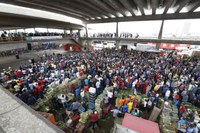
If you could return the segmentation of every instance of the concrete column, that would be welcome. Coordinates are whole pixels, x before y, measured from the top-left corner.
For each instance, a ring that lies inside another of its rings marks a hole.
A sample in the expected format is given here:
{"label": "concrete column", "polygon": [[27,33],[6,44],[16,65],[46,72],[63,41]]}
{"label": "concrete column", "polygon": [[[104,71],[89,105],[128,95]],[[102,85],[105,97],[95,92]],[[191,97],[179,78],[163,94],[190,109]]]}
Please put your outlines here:
{"label": "concrete column", "polygon": [[67,37],[66,30],[65,28],[64,31],[64,38]]}
{"label": "concrete column", "polygon": [[119,36],[118,25],[118,21],[116,24],[116,38],[120,37]]}
{"label": "concrete column", "polygon": [[[159,33],[158,38],[158,40],[162,39],[163,30],[164,24],[164,20],[162,20],[162,21]],[[157,43],[156,45],[156,49],[159,49],[160,45],[160,43]]]}
{"label": "concrete column", "polygon": [[78,29],[78,37],[80,37],[80,31],[82,30]]}
{"label": "concrete column", "polygon": [[85,28],[86,32],[86,36],[88,39],[88,27],[86,23]]}
{"label": "concrete column", "polygon": [[47,28],[47,33],[49,33],[49,28]]}
{"label": "concrete column", "polygon": [[70,28],[70,34],[72,37],[73,32],[72,28],[71,30]]}
{"label": "concrete column", "polygon": [[36,33],[36,28],[34,28],[34,33]]}
{"label": "concrete column", "polygon": [[116,49],[119,50],[119,46],[120,42],[119,40],[116,40]]}

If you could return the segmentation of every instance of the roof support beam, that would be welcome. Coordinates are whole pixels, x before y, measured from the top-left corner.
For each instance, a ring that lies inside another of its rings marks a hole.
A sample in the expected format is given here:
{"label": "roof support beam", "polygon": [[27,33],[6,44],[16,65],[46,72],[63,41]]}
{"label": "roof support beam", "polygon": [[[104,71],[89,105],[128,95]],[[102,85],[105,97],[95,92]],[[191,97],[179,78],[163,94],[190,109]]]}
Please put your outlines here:
{"label": "roof support beam", "polygon": [[81,19],[85,18],[83,17],[87,17],[86,15],[81,12],[69,10],[68,9],[64,9],[64,10],[61,8],[54,7],[41,4],[42,3],[35,3],[23,0],[17,0],[13,1],[8,0],[4,1],[3,2],[7,4],[12,4],[14,5],[33,8],[41,10],[46,10],[50,12],[53,12],[61,14],[70,16],[75,17]]}
{"label": "roof support beam", "polygon": [[174,6],[177,0],[167,0],[166,3],[167,1],[163,14],[167,14],[167,13],[169,9],[173,4]]}
{"label": "roof support beam", "polygon": [[191,1],[192,0],[182,0],[182,1],[177,3],[173,9],[175,13],[181,12],[180,11],[181,9]]}
{"label": "roof support beam", "polygon": [[115,22],[133,21],[137,21],[152,20],[166,20],[181,19],[191,19],[200,18],[199,13],[200,12],[191,12],[189,13],[181,13],[169,14],[161,15],[163,14],[159,15],[153,15],[137,16],[128,17],[120,18],[114,18],[108,19],[98,20],[94,20],[86,21],[86,23],[100,23]]}
{"label": "roof support beam", "polygon": [[133,0],[133,1],[138,7],[142,15],[145,15],[144,10],[145,5],[144,7],[145,4],[143,0]]}
{"label": "roof support beam", "polygon": [[138,39],[134,38],[80,38],[80,40],[92,40],[90,41],[95,40],[102,40],[106,41],[104,40],[115,41],[131,41],[137,43],[143,43],[141,42],[146,43],[150,43],[148,42],[157,43],[165,43],[180,44],[187,44],[196,45],[200,45],[200,41],[198,40],[199,41],[195,40],[180,40],[164,39],[146,39],[136,38]]}
{"label": "roof support beam", "polygon": [[186,8],[188,12],[192,12],[200,6],[200,1],[198,0],[197,0],[192,3],[186,6]]}
{"label": "roof support beam", "polygon": [[124,16],[126,16],[125,12],[120,8],[122,7],[118,7],[120,6],[115,2],[117,1],[111,0],[102,0],[105,2],[118,12]]}
{"label": "roof support beam", "polygon": [[[38,0],[33,0],[29,1],[25,0],[15,0],[13,1],[24,3],[26,3],[31,4],[27,7],[31,7],[29,6],[31,5],[35,5],[34,6],[33,8],[37,8],[38,5],[39,6],[44,6],[42,7],[52,8],[52,7],[56,9],[56,8],[59,9],[67,10],[71,12],[76,12],[74,13],[82,14],[88,17],[92,17],[91,18],[98,14],[99,13],[96,13],[92,11],[87,8],[83,7],[81,7],[78,5],[72,3],[68,1],[62,1],[60,0],[48,2],[47,0],[42,0],[44,1]],[[19,6],[21,5],[19,4],[18,4]],[[37,6],[35,6],[36,4]],[[75,9],[77,10],[74,10]]]}
{"label": "roof support beam", "polygon": [[[1,18],[0,25],[12,25],[14,27],[47,27],[56,28],[75,29],[80,29],[84,27],[82,26],[81,26],[69,23],[57,21],[45,19],[37,18],[31,18],[19,17],[15,16],[17,17],[4,16],[0,16]],[[16,23],[13,23],[14,22]]]}
{"label": "roof support beam", "polygon": [[[137,10],[135,7],[133,8],[133,7],[131,7],[131,4],[129,3],[129,0],[119,0],[122,4],[126,8],[128,9],[129,12],[132,14],[132,16],[135,16],[135,13],[133,12],[133,10]],[[135,8],[135,9],[134,9]]]}
{"label": "roof support beam", "polygon": [[155,15],[156,11],[157,8],[159,4],[159,0],[152,0],[151,3],[152,11],[152,15]]}
{"label": "roof support beam", "polygon": [[96,5],[100,6],[102,8],[106,11],[110,13],[112,15],[116,17],[117,17],[116,12],[112,10],[104,3],[98,0],[88,0],[91,2]]}
{"label": "roof support beam", "polygon": [[[147,9],[150,9],[151,7],[151,0],[146,0],[147,2]],[[154,0],[152,1],[156,1],[158,0]]]}
{"label": "roof support beam", "polygon": [[[78,5],[79,3],[85,6],[86,7],[88,7],[95,11],[99,14],[101,14],[101,18],[102,16],[103,15],[109,17],[108,14],[110,13],[106,12],[104,11],[106,10],[102,10],[98,5],[91,4],[90,1],[74,0],[75,1],[76,1]],[[100,17],[100,16],[99,15],[99,17]]]}
{"label": "roof support beam", "polygon": [[[76,11],[77,10],[86,14],[91,15],[91,17],[97,16],[99,14],[89,9],[84,7],[85,6],[81,6],[77,4],[75,4],[69,1],[61,0],[56,0],[55,3],[56,5],[58,2],[62,5],[59,5],[64,8],[69,8]],[[51,3],[53,2],[52,0]],[[40,1],[42,0],[38,0]]]}

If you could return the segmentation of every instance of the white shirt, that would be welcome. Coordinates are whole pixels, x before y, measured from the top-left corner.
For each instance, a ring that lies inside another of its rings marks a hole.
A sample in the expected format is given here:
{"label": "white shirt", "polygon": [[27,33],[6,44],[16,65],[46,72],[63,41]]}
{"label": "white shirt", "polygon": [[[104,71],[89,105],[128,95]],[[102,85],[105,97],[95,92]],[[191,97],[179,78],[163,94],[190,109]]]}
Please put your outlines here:
{"label": "white shirt", "polygon": [[21,88],[17,85],[14,86],[15,91],[19,91],[20,89]]}
{"label": "white shirt", "polygon": [[80,73],[78,72],[77,71],[76,75],[79,79],[80,76]]}
{"label": "white shirt", "polygon": [[81,64],[81,68],[83,71],[85,66],[83,64],[82,66]]}
{"label": "white shirt", "polygon": [[54,77],[56,75],[53,73],[51,73],[51,77]]}
{"label": "white shirt", "polygon": [[67,102],[66,101],[66,95],[64,94],[59,95],[58,97],[61,101],[63,103]]}
{"label": "white shirt", "polygon": [[96,83],[96,88],[100,88],[100,82],[98,80]]}
{"label": "white shirt", "polygon": [[83,97],[85,96],[85,92],[83,91],[81,91],[80,96]]}
{"label": "white shirt", "polygon": [[60,84],[60,80],[56,80],[55,83],[55,85],[59,85]]}
{"label": "white shirt", "polygon": [[165,94],[166,97],[169,97],[171,92],[169,91],[171,90],[167,90]]}
{"label": "white shirt", "polygon": [[113,93],[108,91],[107,90],[107,95],[110,99],[111,98],[113,97]]}
{"label": "white shirt", "polygon": [[113,83],[113,87],[117,87],[117,84],[115,83]]}
{"label": "white shirt", "polygon": [[33,85],[35,86],[39,83],[36,82],[34,82]]}
{"label": "white shirt", "polygon": [[147,102],[145,100],[144,102],[144,107],[148,106],[147,105]]}
{"label": "white shirt", "polygon": [[29,71],[31,74],[33,72],[32,68],[30,68]]}
{"label": "white shirt", "polygon": [[24,70],[21,71],[23,72],[21,73],[26,74],[26,71]]}
{"label": "white shirt", "polygon": [[70,78],[65,78],[65,82],[68,83],[69,79]]}
{"label": "white shirt", "polygon": [[136,83],[136,81],[135,81],[132,83],[132,87],[135,87]]}

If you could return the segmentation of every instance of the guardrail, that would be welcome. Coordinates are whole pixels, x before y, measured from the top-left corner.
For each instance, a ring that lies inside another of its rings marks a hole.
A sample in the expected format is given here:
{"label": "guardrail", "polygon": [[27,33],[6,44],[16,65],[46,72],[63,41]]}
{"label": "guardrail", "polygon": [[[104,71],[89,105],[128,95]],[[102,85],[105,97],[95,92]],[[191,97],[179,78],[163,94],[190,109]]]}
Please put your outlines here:
{"label": "guardrail", "polygon": [[4,42],[13,41],[24,41],[25,39],[25,37],[0,37],[0,42]]}

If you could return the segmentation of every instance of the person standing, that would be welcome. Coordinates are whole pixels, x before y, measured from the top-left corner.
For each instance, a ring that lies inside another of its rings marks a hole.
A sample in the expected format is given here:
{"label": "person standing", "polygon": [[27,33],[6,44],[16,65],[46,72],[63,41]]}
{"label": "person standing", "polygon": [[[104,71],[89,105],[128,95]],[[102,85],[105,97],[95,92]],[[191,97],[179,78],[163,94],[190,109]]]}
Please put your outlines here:
{"label": "person standing", "polygon": [[128,106],[128,113],[130,113],[133,108],[133,101],[131,101],[127,104]]}
{"label": "person standing", "polygon": [[113,113],[113,118],[117,118],[118,116],[118,115],[122,112],[118,110],[116,106],[115,108],[110,111]]}
{"label": "person standing", "polygon": [[58,96],[58,99],[60,99],[62,104],[63,104],[64,109],[67,101],[66,100],[66,95],[64,94],[62,94]]}
{"label": "person standing", "polygon": [[93,111],[93,113],[91,115],[91,123],[89,127],[92,125],[92,129],[94,130],[95,124],[97,125],[99,129],[101,128],[99,124],[99,120],[98,113],[97,111]]}
{"label": "person standing", "polygon": [[171,92],[170,91],[168,88],[165,94],[165,100],[168,100],[169,97]]}
{"label": "person standing", "polygon": [[127,103],[126,105],[125,103],[122,107],[122,110],[121,108],[122,113],[125,113],[123,114],[127,113],[128,109]]}

